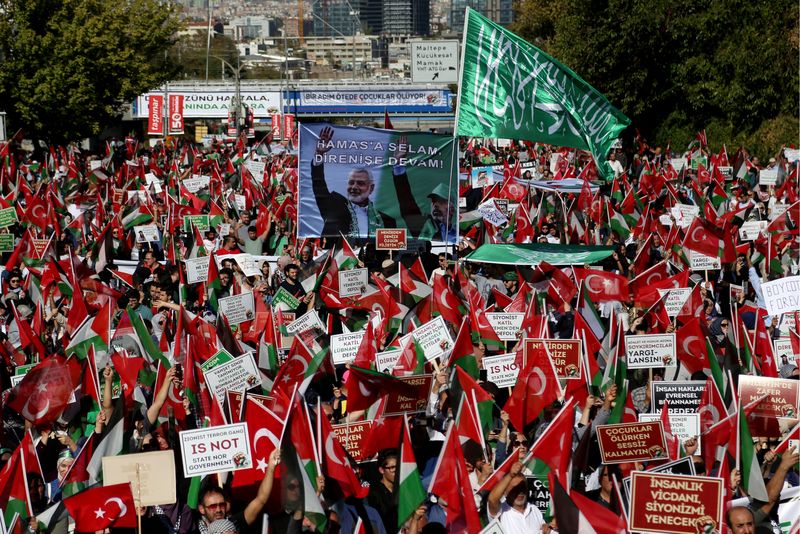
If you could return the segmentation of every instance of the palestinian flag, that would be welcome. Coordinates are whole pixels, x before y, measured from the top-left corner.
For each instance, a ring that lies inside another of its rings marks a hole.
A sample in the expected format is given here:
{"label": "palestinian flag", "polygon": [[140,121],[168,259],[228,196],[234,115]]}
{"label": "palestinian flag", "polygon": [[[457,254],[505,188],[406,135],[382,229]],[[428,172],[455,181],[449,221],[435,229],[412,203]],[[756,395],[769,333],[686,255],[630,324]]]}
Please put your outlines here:
{"label": "palestinian flag", "polygon": [[137,205],[122,215],[121,223],[126,231],[131,229],[135,226],[139,226],[147,224],[153,221],[153,215],[145,206]]}
{"label": "palestinian flag", "polygon": [[422,483],[413,451],[407,418],[403,418],[404,428],[397,473],[398,487],[398,523],[397,527],[398,532],[415,511],[425,500],[427,495]]}
{"label": "palestinian flag", "polygon": [[769,498],[761,471],[761,466],[757,457],[753,438],[750,432],[744,407],[742,406],[740,400],[738,416],[739,460],[741,472],[741,482],[747,493],[752,498],[764,502],[768,502]]}
{"label": "palestinian flag", "polygon": [[65,350],[67,355],[74,355],[81,359],[86,358],[90,346],[93,346],[95,351],[99,354],[104,354],[108,351],[110,343],[110,302],[99,310],[95,316],[86,318],[72,335],[69,343]]}

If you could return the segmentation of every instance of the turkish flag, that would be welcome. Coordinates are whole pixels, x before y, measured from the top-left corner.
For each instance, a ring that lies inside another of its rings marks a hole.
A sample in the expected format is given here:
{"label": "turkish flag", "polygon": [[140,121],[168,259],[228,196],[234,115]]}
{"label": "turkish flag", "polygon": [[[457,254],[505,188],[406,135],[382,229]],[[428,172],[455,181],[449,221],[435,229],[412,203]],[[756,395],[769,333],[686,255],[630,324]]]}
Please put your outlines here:
{"label": "turkish flag", "polygon": [[417,388],[390,375],[367,369],[351,366],[349,370],[349,375],[345,383],[348,396],[348,410],[352,412],[367,409],[381,397],[389,393],[398,393],[415,398],[419,392]]}
{"label": "turkish flag", "polygon": [[265,476],[270,454],[279,446],[285,423],[282,418],[253,398],[247,397],[245,402],[244,415],[244,420],[248,425],[248,431],[253,460],[253,468],[238,470],[234,473],[233,487],[240,487],[259,483]]}
{"label": "turkish flag", "polygon": [[584,286],[588,292],[592,302],[621,301],[628,301],[630,297],[629,294],[628,282],[627,277],[601,270],[572,267],[578,282],[584,282]]}
{"label": "turkish flag", "polygon": [[695,217],[686,232],[683,242],[684,247],[697,252],[713,257],[722,257],[722,261],[728,263],[735,261],[736,254],[731,235],[726,233],[712,224],[698,217]]}
{"label": "turkish flag", "polygon": [[679,360],[690,373],[694,373],[700,371],[708,367],[705,335],[700,325],[699,318],[695,317],[676,331],[676,354]]}
{"label": "turkish flag", "polygon": [[343,447],[334,433],[331,425],[324,413],[317,412],[317,416],[320,422],[321,453],[325,474],[329,477],[337,481],[345,497],[355,497],[361,499],[365,498],[369,489],[362,486],[354,468],[351,464]]}
{"label": "turkish flag", "polygon": [[75,531],[80,532],[97,532],[111,527],[128,528],[136,528],[137,524],[136,510],[131,489],[129,482],[101,487],[93,488],[79,493],[63,500],[64,504],[75,523]]}
{"label": "turkish flag", "polygon": [[11,391],[7,405],[36,426],[52,423],[61,415],[74,389],[68,365],[60,356],[53,356],[44,360],[26,374],[20,383]]}
{"label": "turkish flag", "polygon": [[524,369],[519,373],[518,381],[503,409],[509,414],[511,422],[517,431],[523,432],[526,425],[535,420],[545,407],[563,395],[555,371],[552,361],[547,352],[546,345],[542,344],[541,348],[536,350],[529,356]]}

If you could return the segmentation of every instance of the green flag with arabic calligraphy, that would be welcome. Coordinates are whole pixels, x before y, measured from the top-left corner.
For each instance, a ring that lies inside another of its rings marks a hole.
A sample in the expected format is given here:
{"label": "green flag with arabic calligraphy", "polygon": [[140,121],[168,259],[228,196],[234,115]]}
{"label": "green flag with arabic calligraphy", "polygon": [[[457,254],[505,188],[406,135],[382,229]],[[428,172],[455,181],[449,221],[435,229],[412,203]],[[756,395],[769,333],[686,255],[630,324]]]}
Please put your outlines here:
{"label": "green flag with arabic calligraphy", "polygon": [[457,115],[457,135],[462,136],[522,139],[581,149],[590,151],[598,165],[599,172],[608,179],[614,176],[604,158],[621,133],[631,123],[629,119],[609,103],[606,98],[570,69],[518,36],[467,7],[464,35],[463,55]]}

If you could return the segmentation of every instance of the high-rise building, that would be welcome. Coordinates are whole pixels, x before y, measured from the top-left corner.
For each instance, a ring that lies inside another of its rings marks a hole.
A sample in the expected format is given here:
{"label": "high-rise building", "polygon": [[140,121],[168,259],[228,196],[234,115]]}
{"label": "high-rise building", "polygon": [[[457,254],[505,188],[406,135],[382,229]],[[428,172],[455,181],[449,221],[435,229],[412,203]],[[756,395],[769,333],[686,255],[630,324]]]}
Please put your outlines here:
{"label": "high-rise building", "polygon": [[368,34],[375,35],[380,35],[383,31],[383,2],[380,0],[358,0],[360,15],[359,15],[362,26],[362,31]]}
{"label": "high-rise building", "polygon": [[327,36],[331,37],[340,36],[350,36],[360,31],[361,27],[361,23],[359,17],[359,5],[358,0],[320,0],[313,4],[312,10],[315,36]]}
{"label": "high-rise building", "polygon": [[392,35],[429,35],[430,31],[430,0],[385,0],[383,3],[383,32]]}
{"label": "high-rise building", "polygon": [[452,0],[450,15],[450,27],[451,31],[461,34],[463,32],[465,9],[469,7],[477,11],[488,18],[501,25],[506,26],[514,22],[513,0]]}

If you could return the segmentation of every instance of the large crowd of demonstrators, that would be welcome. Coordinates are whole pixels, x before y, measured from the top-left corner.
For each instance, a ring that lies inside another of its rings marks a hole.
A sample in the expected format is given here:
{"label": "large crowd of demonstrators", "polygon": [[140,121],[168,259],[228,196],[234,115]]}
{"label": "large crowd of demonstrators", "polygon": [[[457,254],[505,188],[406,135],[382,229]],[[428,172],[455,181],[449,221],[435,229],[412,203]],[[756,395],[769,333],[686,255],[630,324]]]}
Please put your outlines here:
{"label": "large crowd of demonstrators", "polygon": [[[0,247],[3,252],[0,307],[2,433],[0,437],[0,502],[5,528],[43,532],[140,530],[144,532],[359,532],[374,533],[497,532],[620,533],[646,511],[667,532],[798,533],[798,313],[768,314],[762,286],[798,272],[798,152],[788,147],[761,161],[740,147],[733,156],[708,148],[704,133],[685,150],[649,146],[641,139],[608,155],[614,177],[603,181],[585,151],[533,143],[460,139],[460,241],[454,246],[410,240],[407,251],[376,250],[375,239],[297,238],[298,156],[290,144],[242,139],[199,146],[178,138],[145,146],[133,138],[110,141],[97,153],[64,145],[26,153],[16,141],[0,145]],[[222,472],[180,444],[187,430],[213,444],[212,428],[247,422],[247,450]],[[494,255],[498,263],[470,261],[470,253],[502,244],[563,258],[550,264]],[[133,483],[112,484],[110,459],[138,453],[145,470],[127,471]],[[700,496],[687,479],[719,481],[719,506],[692,511]],[[366,282],[358,295],[340,295],[340,272],[366,268]],[[214,373],[215,366],[253,361],[261,377]],[[563,367],[561,346],[526,339],[579,340],[577,359]],[[647,493],[637,477],[642,473],[666,473],[661,492]],[[494,227],[478,208],[493,198],[508,222]],[[638,460],[627,453],[655,435],[663,446]],[[495,180],[474,188],[470,169],[491,165]],[[661,362],[632,365],[672,337]],[[501,340],[492,313],[512,321],[513,334]],[[331,336],[360,333],[347,356]],[[570,264],[569,253],[596,252],[602,260]],[[655,398],[658,382],[676,382],[672,397]],[[601,449],[599,435],[609,427],[617,452]],[[661,433],[627,424],[657,420]],[[192,476],[202,460],[212,467]],[[423,327],[427,336],[407,336]]]}

